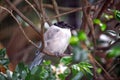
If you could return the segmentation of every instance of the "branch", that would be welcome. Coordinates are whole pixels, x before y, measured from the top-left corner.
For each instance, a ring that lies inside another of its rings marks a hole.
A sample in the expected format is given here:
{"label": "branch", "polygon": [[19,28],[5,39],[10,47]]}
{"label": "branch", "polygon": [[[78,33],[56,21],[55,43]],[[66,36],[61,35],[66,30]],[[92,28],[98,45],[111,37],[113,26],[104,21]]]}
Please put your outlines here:
{"label": "branch", "polygon": [[[52,0],[54,10],[55,10],[56,15],[59,15],[59,11],[58,6],[56,2],[56,0]],[[59,22],[60,21],[60,17],[56,17],[57,21]]]}
{"label": "branch", "polygon": [[[63,11],[69,11],[75,9],[77,8],[75,8],[63,7],[58,6],[58,10]],[[44,9],[45,8],[54,9],[53,5],[49,4],[43,4]]]}
{"label": "branch", "polygon": [[11,14],[11,15],[15,20],[18,24],[20,29],[25,37],[31,44],[37,48],[39,48],[39,46],[38,46],[32,41],[31,41],[24,31],[24,30],[21,25],[21,24],[13,14],[12,11],[11,11],[4,7],[0,6],[0,8],[6,11]]}
{"label": "branch", "polygon": [[[94,48],[96,48],[96,40],[95,31],[92,19],[90,16],[90,15],[87,11],[87,9],[83,6],[82,5],[83,9],[83,16],[85,17],[86,23],[87,23],[89,28],[91,32],[92,37],[94,45]],[[89,6],[86,4],[88,3],[83,0],[83,3],[85,3],[85,5]]]}
{"label": "branch", "polygon": [[26,17],[13,5],[9,0],[5,0],[11,7],[18,15],[30,25],[40,36],[40,33],[34,24]]}
{"label": "branch", "polygon": [[67,12],[63,13],[60,14],[52,17],[49,18],[52,19],[63,16],[64,15],[66,15],[74,12],[81,11],[83,9],[81,8],[75,8],[77,9],[73,9]]}
{"label": "branch", "polygon": [[42,14],[44,19],[46,20],[44,21],[48,21],[47,22],[51,27],[52,23],[50,21],[50,20],[45,11],[43,7],[43,5],[42,0],[39,1],[40,6],[40,10]]}
{"label": "branch", "polygon": [[27,0],[25,0],[33,9],[38,16],[40,21],[41,21],[41,15],[40,14],[34,6]]}
{"label": "branch", "polygon": [[101,18],[99,17],[103,14],[102,13],[107,7],[111,1],[112,0],[103,0],[102,4],[100,4],[97,10],[94,15],[94,18]]}
{"label": "branch", "polygon": [[49,50],[43,49],[43,51],[42,52],[47,55],[57,57],[62,57],[66,56],[70,56],[72,55],[66,54],[61,54],[57,55],[48,51]]}
{"label": "branch", "polygon": [[90,53],[88,56],[92,63],[94,63],[94,62],[103,70],[110,80],[112,80],[112,78],[109,74],[102,66]]}
{"label": "branch", "polygon": [[[4,18],[9,14],[5,11],[6,12],[2,11],[1,13],[3,14],[0,14],[1,15],[3,16],[0,16],[0,23],[3,19],[4,21]],[[16,6],[22,2],[24,0],[14,0],[13,3],[15,6]]]}

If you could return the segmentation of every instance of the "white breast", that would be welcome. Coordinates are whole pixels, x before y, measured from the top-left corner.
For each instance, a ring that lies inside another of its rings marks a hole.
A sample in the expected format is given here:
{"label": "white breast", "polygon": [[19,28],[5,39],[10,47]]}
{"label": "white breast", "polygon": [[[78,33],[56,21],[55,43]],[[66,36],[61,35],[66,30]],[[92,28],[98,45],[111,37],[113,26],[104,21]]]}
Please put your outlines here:
{"label": "white breast", "polygon": [[46,32],[44,36],[45,38],[44,37],[45,43],[45,48],[49,51],[53,53],[59,53],[60,54],[64,53],[64,52],[69,44],[69,39],[71,38],[71,34],[70,29],[59,28],[59,27],[53,25],[53,26],[49,28]]}

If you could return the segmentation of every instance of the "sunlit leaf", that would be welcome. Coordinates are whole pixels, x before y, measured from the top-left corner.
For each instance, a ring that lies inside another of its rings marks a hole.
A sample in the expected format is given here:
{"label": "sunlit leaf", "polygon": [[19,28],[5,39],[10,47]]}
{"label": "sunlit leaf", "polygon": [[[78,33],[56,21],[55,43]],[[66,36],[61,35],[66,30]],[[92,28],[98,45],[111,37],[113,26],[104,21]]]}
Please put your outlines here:
{"label": "sunlit leaf", "polygon": [[49,60],[46,61],[45,59],[43,62],[44,65],[50,65],[51,63],[51,61]]}
{"label": "sunlit leaf", "polygon": [[86,33],[84,31],[80,31],[78,34],[78,36],[79,40],[83,41],[87,39]]}
{"label": "sunlit leaf", "polygon": [[71,67],[77,72],[75,73],[80,72],[84,73],[82,74],[87,74],[88,73],[92,75],[93,75],[92,71],[89,69],[93,68],[92,65],[86,62],[81,62],[78,64],[76,64]]}
{"label": "sunlit leaf", "polygon": [[70,40],[70,44],[72,45],[76,45],[78,43],[79,39],[77,36],[72,36]]}
{"label": "sunlit leaf", "polygon": [[94,24],[100,24],[101,23],[100,19],[95,19],[93,20]]}
{"label": "sunlit leaf", "polygon": [[113,15],[104,14],[104,17],[108,20],[112,19],[113,17]]}
{"label": "sunlit leaf", "polygon": [[99,24],[101,31],[105,31],[107,27],[106,24],[102,23]]}
{"label": "sunlit leaf", "polygon": [[114,15],[116,19],[120,21],[120,11],[116,10],[114,10]]}
{"label": "sunlit leaf", "polygon": [[90,63],[86,62],[80,62],[79,65],[83,67],[93,68],[93,67]]}
{"label": "sunlit leaf", "polygon": [[66,57],[62,57],[60,61],[60,63],[62,63],[66,65],[70,64],[72,61],[72,57],[70,56],[64,56]]}

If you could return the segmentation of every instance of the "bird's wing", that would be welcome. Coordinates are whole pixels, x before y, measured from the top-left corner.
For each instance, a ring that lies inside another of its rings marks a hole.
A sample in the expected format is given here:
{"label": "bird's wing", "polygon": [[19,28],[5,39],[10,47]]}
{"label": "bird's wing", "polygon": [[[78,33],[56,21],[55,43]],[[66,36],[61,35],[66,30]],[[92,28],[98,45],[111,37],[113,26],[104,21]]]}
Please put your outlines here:
{"label": "bird's wing", "polygon": [[29,67],[30,70],[34,67],[38,65],[40,65],[43,60],[44,54],[43,53],[39,53],[38,56],[37,54]]}

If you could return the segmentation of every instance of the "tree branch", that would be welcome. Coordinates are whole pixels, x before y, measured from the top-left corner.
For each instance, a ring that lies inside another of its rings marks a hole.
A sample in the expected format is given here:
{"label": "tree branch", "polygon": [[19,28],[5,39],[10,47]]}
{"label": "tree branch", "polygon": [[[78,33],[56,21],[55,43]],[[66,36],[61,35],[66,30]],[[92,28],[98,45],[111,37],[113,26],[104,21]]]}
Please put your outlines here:
{"label": "tree branch", "polygon": [[5,0],[7,4],[9,4],[14,11],[24,20],[37,32],[40,36],[40,33],[34,24],[26,17],[13,5],[9,0]]}
{"label": "tree branch", "polygon": [[[56,15],[59,15],[59,11],[58,6],[56,2],[56,0],[52,0],[54,10],[55,10]],[[59,22],[60,21],[60,17],[56,17],[57,21]]]}

